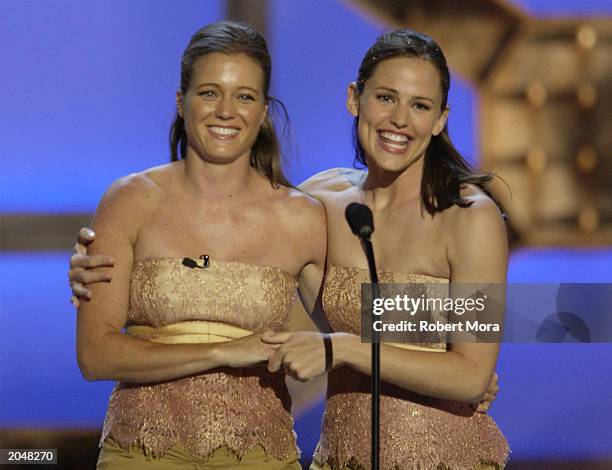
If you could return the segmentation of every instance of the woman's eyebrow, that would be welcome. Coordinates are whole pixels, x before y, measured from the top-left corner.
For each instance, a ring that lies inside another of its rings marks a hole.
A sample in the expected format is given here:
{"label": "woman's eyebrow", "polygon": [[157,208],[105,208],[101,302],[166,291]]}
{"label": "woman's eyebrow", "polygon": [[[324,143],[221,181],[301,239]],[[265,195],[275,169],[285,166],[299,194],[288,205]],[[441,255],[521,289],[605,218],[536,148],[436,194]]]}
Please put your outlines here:
{"label": "woman's eyebrow", "polygon": [[[376,91],[385,91],[400,95],[399,94],[399,92],[395,89],[388,87],[384,86],[380,86],[375,88]],[[429,97],[423,96],[414,96],[411,98],[418,100],[426,100],[431,102],[434,103],[434,99]]]}
{"label": "woman's eyebrow", "polygon": [[413,96],[413,99],[420,100],[424,100],[429,101],[433,103],[434,103],[434,99],[430,98],[431,97],[421,96]]}
{"label": "woman's eyebrow", "polygon": [[260,94],[260,93],[261,92],[256,89],[246,85],[244,85],[237,87],[240,89],[246,89],[252,91],[253,93]]}
{"label": "woman's eyebrow", "polygon": [[[204,83],[197,84],[197,88],[205,87],[207,86],[211,86],[216,88],[220,88],[222,87],[218,84],[214,82],[208,82]],[[260,94],[260,92],[256,89],[250,86],[246,85],[241,85],[237,88],[241,90],[246,89],[252,91],[253,93]]]}
{"label": "woman's eyebrow", "polygon": [[219,85],[217,83],[211,82],[207,82],[205,83],[201,83],[197,85],[197,88],[208,86],[211,86],[219,88]]}
{"label": "woman's eyebrow", "polygon": [[387,91],[393,93],[398,94],[400,93],[396,90],[395,89],[384,86],[378,86],[380,87],[376,87],[375,90]]}

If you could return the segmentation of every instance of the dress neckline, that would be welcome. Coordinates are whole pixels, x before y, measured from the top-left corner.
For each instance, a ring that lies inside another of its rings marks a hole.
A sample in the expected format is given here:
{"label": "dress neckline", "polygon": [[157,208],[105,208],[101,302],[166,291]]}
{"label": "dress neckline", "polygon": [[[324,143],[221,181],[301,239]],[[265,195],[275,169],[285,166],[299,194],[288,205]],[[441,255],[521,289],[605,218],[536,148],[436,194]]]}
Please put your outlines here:
{"label": "dress neckline", "polygon": [[[249,263],[238,261],[212,260],[211,258],[210,263],[211,267],[216,266],[239,266],[256,269],[271,269],[280,273],[297,284],[297,278],[287,271],[277,266]],[[175,263],[182,264],[183,257],[158,257],[156,258],[147,258],[135,261],[133,266],[150,264],[171,263]]]}
{"label": "dress neckline", "polygon": [[[433,276],[424,274],[408,273],[404,273],[385,270],[378,269],[377,272],[380,274],[387,274],[403,276],[409,277],[412,276],[422,278],[432,279],[438,282],[443,281],[447,283],[450,281],[446,278]],[[335,268],[338,269],[353,270],[361,272],[369,273],[368,269],[358,267],[330,264],[329,267],[329,271]]]}

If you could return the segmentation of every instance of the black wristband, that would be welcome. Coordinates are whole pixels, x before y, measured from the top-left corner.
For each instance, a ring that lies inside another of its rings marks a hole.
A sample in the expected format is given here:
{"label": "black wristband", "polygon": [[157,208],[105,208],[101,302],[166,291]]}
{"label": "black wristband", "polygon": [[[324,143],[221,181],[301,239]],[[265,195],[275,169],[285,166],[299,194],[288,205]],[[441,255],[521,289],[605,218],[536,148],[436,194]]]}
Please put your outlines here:
{"label": "black wristband", "polygon": [[332,339],[330,334],[323,334],[323,339],[325,351],[325,372],[331,370],[333,365],[333,348]]}

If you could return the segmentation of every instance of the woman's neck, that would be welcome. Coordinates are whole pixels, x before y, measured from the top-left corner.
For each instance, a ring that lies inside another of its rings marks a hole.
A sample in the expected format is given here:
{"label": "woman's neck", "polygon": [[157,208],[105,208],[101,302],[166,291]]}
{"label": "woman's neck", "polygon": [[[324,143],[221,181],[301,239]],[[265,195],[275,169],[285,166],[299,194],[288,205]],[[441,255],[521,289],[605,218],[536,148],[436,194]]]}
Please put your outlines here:
{"label": "woman's neck", "polygon": [[184,160],[184,174],[190,189],[198,193],[205,198],[212,198],[218,202],[231,198],[235,200],[247,195],[260,175],[249,165],[248,155],[229,163],[220,164],[206,161],[196,155],[187,154]]}
{"label": "woman's neck", "polygon": [[390,206],[412,202],[416,200],[420,200],[421,194],[421,184],[423,173],[423,157],[409,167],[400,172],[391,172],[385,171],[374,165],[369,165],[368,172],[362,186],[367,201],[371,203],[373,209],[383,209]]}

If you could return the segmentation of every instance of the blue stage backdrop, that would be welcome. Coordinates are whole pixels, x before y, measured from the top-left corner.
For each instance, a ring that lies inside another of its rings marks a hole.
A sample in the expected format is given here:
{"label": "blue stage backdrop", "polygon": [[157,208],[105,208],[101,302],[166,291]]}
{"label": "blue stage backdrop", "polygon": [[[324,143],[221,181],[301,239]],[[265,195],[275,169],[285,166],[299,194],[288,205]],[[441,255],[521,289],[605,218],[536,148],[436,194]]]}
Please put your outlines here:
{"label": "blue stage backdrop", "polygon": [[[4,162],[0,194],[0,213],[64,213],[93,211],[104,189],[117,177],[168,161],[167,133],[174,111],[174,93],[178,83],[180,55],[191,34],[200,26],[223,18],[225,2],[220,0],[107,0],[100,2],[77,0],[7,0],[0,2],[0,55],[4,60],[0,81],[0,153]],[[0,276],[0,427],[69,427],[100,426],[112,383],[85,383],[75,364],[74,315],[65,278],[69,251],[42,253],[1,253]],[[351,120],[344,106],[347,84],[354,79],[361,56],[383,27],[341,2],[326,0],[270,0],[269,39],[275,63],[273,93],[286,103],[292,120],[291,177],[295,183],[321,169],[352,164],[350,137]],[[499,363],[501,391],[492,411],[511,444],[514,458],[612,458],[612,408],[610,404],[612,345],[505,345]],[[585,282],[612,282],[612,248],[590,249],[525,249],[512,254],[510,281]],[[476,95],[469,85],[454,77],[451,99],[450,132],[461,151],[477,162]],[[518,0],[514,1],[538,16],[612,14],[612,5],[606,0]],[[298,419],[297,428],[304,453],[311,453],[318,434],[321,404]]]}

